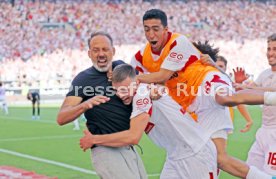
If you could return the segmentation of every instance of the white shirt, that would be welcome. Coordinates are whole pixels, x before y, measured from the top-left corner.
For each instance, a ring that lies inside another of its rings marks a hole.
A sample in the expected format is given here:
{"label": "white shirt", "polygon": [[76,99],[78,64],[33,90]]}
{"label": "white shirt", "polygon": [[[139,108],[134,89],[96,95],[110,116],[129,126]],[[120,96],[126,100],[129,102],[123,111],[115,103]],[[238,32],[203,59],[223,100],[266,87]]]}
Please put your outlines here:
{"label": "white shirt", "polygon": [[181,106],[174,101],[170,96],[166,94],[158,100],[153,101],[150,99],[148,85],[146,84],[140,84],[134,97],[133,102],[133,111],[131,115],[131,119],[143,113],[148,113],[151,115],[150,120],[147,127],[146,127],[145,131],[153,142],[159,146],[166,149],[169,159],[175,160],[184,158],[189,157],[195,154],[206,144],[209,139],[208,135],[206,135],[197,123],[191,118],[189,114],[184,111]]}
{"label": "white shirt", "polygon": [[[261,73],[258,77],[255,82],[259,87],[272,87],[276,88],[276,72],[273,72],[270,67],[270,69],[267,69]],[[262,124],[266,126],[276,126],[276,106],[268,106],[264,105],[263,108],[262,120]]]}
{"label": "white shirt", "polygon": [[[171,44],[176,43],[176,45],[170,50],[169,54],[164,60],[161,66],[161,68],[173,71],[178,71],[182,69],[191,58],[193,56],[198,59],[199,59],[200,55],[199,51],[195,48],[191,42],[183,35],[181,35],[174,40],[176,41]],[[141,50],[137,52],[137,53],[131,60],[131,64],[134,68],[138,67],[142,69],[144,74],[145,73],[149,73],[148,72],[139,61],[138,57],[143,55],[146,46],[144,46]],[[151,54],[154,60],[157,60],[163,52],[163,48],[160,54],[160,55],[153,53]],[[140,54],[140,55],[137,54],[141,53]]]}

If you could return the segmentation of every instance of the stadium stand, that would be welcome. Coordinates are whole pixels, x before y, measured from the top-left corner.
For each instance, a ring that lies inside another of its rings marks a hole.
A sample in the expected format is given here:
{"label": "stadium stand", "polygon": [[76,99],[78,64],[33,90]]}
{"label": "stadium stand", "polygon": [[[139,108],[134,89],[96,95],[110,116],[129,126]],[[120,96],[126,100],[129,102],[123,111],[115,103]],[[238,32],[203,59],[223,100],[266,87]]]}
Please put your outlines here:
{"label": "stadium stand", "polygon": [[267,36],[274,32],[276,27],[275,15],[276,11],[276,1],[216,1],[210,0],[206,1],[148,0],[107,0],[103,1],[97,0],[27,0],[8,0],[0,2],[0,80],[4,81],[7,89],[20,90],[26,85],[32,88],[42,88],[51,86],[55,90],[69,86],[69,80],[78,72],[91,64],[87,56],[87,38],[91,32],[98,30],[104,30],[113,35],[117,50],[116,57],[128,62],[133,54],[145,40],[141,17],[145,10],[155,7],[163,9],[169,16],[169,28],[173,31],[185,34],[193,41],[204,40],[209,40],[221,49],[221,54],[227,57],[230,61],[229,70],[237,66],[243,66],[252,74],[256,75],[267,66],[263,63],[266,47],[264,42]]}

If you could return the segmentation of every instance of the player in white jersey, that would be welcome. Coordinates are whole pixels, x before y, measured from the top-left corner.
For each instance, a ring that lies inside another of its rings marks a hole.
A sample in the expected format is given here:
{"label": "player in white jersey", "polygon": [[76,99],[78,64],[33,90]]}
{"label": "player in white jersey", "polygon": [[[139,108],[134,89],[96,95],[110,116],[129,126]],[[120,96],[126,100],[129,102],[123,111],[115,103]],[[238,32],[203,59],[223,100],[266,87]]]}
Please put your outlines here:
{"label": "player in white jersey", "polygon": [[7,115],[8,113],[8,108],[5,95],[5,88],[3,86],[2,82],[0,82],[0,103],[2,103],[2,108],[5,114]]}
{"label": "player in white jersey", "polygon": [[[252,125],[253,125],[253,121],[252,118],[245,105],[238,105],[237,108],[240,113],[244,118],[246,122],[245,128],[239,131],[241,132],[245,132],[249,131]],[[227,66],[228,61],[222,56],[218,56],[217,59],[216,63],[218,67],[219,67],[225,72],[226,72]],[[232,119],[232,122],[234,119],[234,111],[232,107],[229,107],[230,115]]]}
{"label": "player in white jersey", "polygon": [[[146,12],[143,17],[143,25],[146,37],[148,41],[144,48],[136,53],[132,61],[132,65],[138,70],[147,74],[139,75],[138,79],[144,83],[166,83],[166,85],[170,90],[170,94],[174,100],[187,109],[186,106],[190,106],[189,111],[198,112],[198,116],[205,117],[200,120],[202,125],[208,124],[204,126],[214,142],[218,152],[218,166],[223,170],[235,176],[251,179],[260,178],[266,174],[228,155],[226,150],[227,142],[227,132],[232,129],[232,124],[228,113],[226,113],[223,106],[235,105],[244,103],[239,96],[244,96],[240,93],[233,97],[229,95],[225,97],[219,95],[220,91],[212,90],[216,91],[215,96],[212,97],[203,95],[196,97],[196,95],[191,95],[193,87],[199,88],[202,91],[207,90],[209,94],[213,94],[207,88],[215,88],[230,92],[229,87],[225,77],[222,73],[217,72],[217,70],[209,66],[206,66],[200,63],[200,52],[196,50],[191,43],[182,35],[174,33],[170,33],[168,29],[167,16],[161,9],[151,9]],[[211,115],[210,110],[215,110],[219,105],[223,105],[219,109],[221,115],[215,115],[213,119],[209,118],[208,121],[202,122],[207,115]],[[179,88],[178,83],[184,83],[183,87],[185,92],[185,84],[190,91],[187,96],[185,93],[180,94],[176,92]],[[207,106],[202,103],[205,99],[213,102],[216,101],[218,106],[211,105]],[[253,103],[245,103],[248,104],[255,104],[254,97],[252,94],[247,96],[247,102],[251,101]],[[195,104],[199,104],[199,103],[203,106],[199,109]],[[194,105],[190,105],[193,101]],[[223,118],[223,113],[225,114]],[[209,107],[214,109],[207,108]]]}
{"label": "player in white jersey", "polygon": [[115,147],[133,144],[137,144],[142,136],[143,131],[145,131],[153,142],[167,151],[167,158],[162,171],[160,178],[173,179],[213,179],[217,178],[216,174],[217,168],[216,148],[210,138],[190,116],[189,114],[185,112],[181,106],[177,103],[168,95],[165,92],[160,99],[152,101],[150,97],[150,92],[149,85],[137,82],[135,71],[130,65],[125,64],[116,67],[113,72],[113,85],[119,97],[123,100],[124,104],[129,105],[132,101],[133,109],[131,119],[130,129],[126,131],[105,135],[93,135],[86,132],[86,136],[81,139],[81,146],[84,150],[95,144]]}
{"label": "player in white jersey", "polygon": [[[256,136],[256,140],[249,151],[248,156],[247,162],[249,165],[253,165],[266,172],[272,175],[276,175],[276,106],[270,106],[264,105],[262,112],[263,112],[262,117],[262,124],[261,128],[257,130]],[[267,42],[268,46],[267,47],[267,57],[269,64],[271,67],[261,73],[254,83],[249,86],[264,87],[276,87],[276,33],[275,33],[267,38]]]}

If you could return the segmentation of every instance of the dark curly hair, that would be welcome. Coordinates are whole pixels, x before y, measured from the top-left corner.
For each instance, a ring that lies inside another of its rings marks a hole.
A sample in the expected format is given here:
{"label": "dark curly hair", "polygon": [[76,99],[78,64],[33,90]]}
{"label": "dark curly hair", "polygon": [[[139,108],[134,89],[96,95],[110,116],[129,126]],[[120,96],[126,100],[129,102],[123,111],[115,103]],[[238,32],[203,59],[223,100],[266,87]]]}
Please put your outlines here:
{"label": "dark curly hair", "polygon": [[216,63],[218,57],[219,49],[220,48],[214,48],[213,45],[209,44],[209,41],[206,41],[203,43],[199,41],[197,42],[193,42],[193,45],[200,51],[204,54],[208,54]]}

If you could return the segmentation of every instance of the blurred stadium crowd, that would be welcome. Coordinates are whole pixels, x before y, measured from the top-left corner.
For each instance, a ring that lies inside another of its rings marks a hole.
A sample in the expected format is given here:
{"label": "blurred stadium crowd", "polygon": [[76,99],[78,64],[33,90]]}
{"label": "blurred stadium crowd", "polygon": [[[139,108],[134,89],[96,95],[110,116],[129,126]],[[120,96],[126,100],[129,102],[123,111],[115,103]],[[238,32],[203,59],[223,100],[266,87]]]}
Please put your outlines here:
{"label": "blurred stadium crowd", "polygon": [[193,41],[208,40],[221,49],[221,54],[229,60],[229,70],[237,66],[245,67],[250,73],[256,75],[267,66],[265,54],[266,50],[266,38],[276,30],[276,1],[205,1],[175,1],[163,0],[148,1],[136,0],[122,1],[78,0],[74,1],[56,0],[49,1],[43,0],[18,0],[8,1],[0,0],[0,81],[12,81],[9,87],[21,86],[23,81],[27,81],[29,85],[34,86],[36,82],[44,81],[48,85],[67,85],[63,80],[71,80],[73,75],[92,64],[87,56],[87,40],[91,32],[98,30],[105,30],[113,36],[117,52],[116,57],[129,62],[131,57],[146,40],[143,33],[142,16],[145,11],[152,8],[160,8],[168,14],[169,20],[169,29],[186,35]]}

